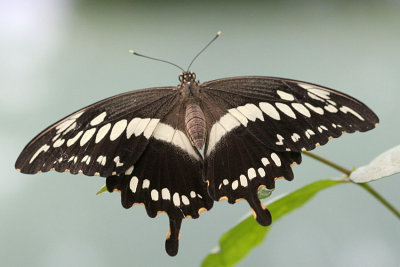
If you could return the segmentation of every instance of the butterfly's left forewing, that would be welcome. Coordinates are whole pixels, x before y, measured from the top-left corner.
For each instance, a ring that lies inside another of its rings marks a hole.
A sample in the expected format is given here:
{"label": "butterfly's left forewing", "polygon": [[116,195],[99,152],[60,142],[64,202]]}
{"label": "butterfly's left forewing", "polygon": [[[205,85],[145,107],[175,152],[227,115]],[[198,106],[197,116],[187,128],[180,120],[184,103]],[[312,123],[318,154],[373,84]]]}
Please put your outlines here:
{"label": "butterfly's left forewing", "polygon": [[70,115],[49,127],[32,140],[23,150],[16,162],[15,167],[23,173],[31,174],[53,170],[61,172],[68,171],[72,173],[83,173],[87,175],[99,175],[105,177],[115,174],[122,173],[129,169],[139,158],[148,144],[153,132],[161,121],[170,111],[177,99],[177,94],[171,86],[164,88],[155,88],[129,92],[103,100],[80,110]]}

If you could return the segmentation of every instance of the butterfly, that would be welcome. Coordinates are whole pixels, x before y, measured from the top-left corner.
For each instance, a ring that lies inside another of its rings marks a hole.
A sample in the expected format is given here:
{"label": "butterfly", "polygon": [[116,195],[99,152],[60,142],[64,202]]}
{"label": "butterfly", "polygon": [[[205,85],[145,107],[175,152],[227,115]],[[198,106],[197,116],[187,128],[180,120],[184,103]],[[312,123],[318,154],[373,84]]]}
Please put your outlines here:
{"label": "butterfly", "polygon": [[271,225],[271,215],[259,200],[257,193],[260,188],[274,189],[276,179],[284,178],[289,181],[293,179],[292,165],[301,163],[301,151],[313,149],[344,133],[363,132],[373,129],[379,121],[378,117],[363,103],[341,92],[315,84],[291,79],[256,76],[226,78],[200,83],[194,72],[184,71],[179,77],[180,83],[176,86],[151,88],[128,92],[114,96],[85,107],[58,121],[36,136],[23,150],[15,164],[16,169],[23,173],[32,174],[54,170],[59,172],[82,173],[89,176],[105,177],[108,192],[120,191],[122,207],[129,208],[136,204],[144,205],[148,215],[153,218],[159,213],[166,213],[169,218],[169,229],[165,245],[167,253],[172,256],[177,254],[182,220],[186,218],[198,218],[202,212],[212,209],[214,201],[226,200],[232,204],[240,200],[247,200],[259,225]]}

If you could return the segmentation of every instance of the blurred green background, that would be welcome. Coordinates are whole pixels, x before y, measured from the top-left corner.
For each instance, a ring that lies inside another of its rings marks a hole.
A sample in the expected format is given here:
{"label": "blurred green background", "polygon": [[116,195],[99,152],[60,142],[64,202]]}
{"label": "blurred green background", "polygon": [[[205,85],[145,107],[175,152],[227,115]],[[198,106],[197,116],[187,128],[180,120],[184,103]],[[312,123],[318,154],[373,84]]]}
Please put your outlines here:
{"label": "blurred green background", "polygon": [[[340,90],[361,100],[376,112],[381,120],[379,127],[371,132],[346,135],[314,151],[348,168],[365,164],[381,152],[399,144],[400,56],[400,3],[396,1],[185,1],[68,1],[64,0],[0,1],[0,167],[0,257],[3,266],[183,266],[198,265],[206,254],[216,246],[220,235],[234,225],[249,209],[246,203],[240,202],[233,206],[222,201],[196,220],[187,219],[182,226],[179,256],[171,258],[163,251],[168,224],[165,214],[151,220],[140,205],[126,211],[121,207],[119,193],[94,195],[106,182],[101,178],[51,172],[32,176],[17,173],[13,168],[16,158],[28,141],[47,126],[79,108],[104,98],[133,89],[178,84],[179,71],[171,66],[129,55],[128,50],[133,49],[145,54],[170,60],[185,67],[196,53],[221,29],[223,34],[191,67],[201,81],[239,75],[260,75],[284,77],[312,82]],[[240,266],[400,266],[400,222],[377,201],[357,186],[343,185],[324,191],[303,208],[294,212],[274,225],[266,241],[242,262]],[[339,176],[338,172],[305,157],[302,165],[294,167],[295,177],[293,182],[279,181],[273,196],[289,192],[318,179]],[[370,183],[374,188],[400,210],[400,175]]]}

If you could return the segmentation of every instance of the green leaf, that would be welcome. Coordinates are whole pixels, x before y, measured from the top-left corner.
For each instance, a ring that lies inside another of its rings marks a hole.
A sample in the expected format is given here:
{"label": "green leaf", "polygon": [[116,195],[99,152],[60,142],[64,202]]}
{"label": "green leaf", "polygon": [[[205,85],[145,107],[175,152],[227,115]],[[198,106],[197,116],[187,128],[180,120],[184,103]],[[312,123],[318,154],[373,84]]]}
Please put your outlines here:
{"label": "green leaf", "polygon": [[268,189],[264,187],[261,187],[258,191],[258,198],[260,199],[264,199],[270,197],[274,189]]}
{"label": "green leaf", "polygon": [[[203,261],[202,264],[203,267],[218,266],[233,266],[241,260],[254,248],[258,245],[263,242],[270,228],[261,226],[256,222],[252,215],[242,221],[227,232],[223,234],[219,241],[219,251],[210,253]],[[274,223],[281,217],[302,206],[321,190],[345,182],[342,180],[321,180],[303,187],[268,204],[266,204],[272,215]]]}
{"label": "green leaf", "polygon": [[96,194],[97,195],[98,195],[104,192],[107,192],[107,188],[105,184]]}
{"label": "green leaf", "polygon": [[381,154],[373,160],[367,165],[358,168],[350,174],[350,180],[356,183],[364,183],[368,182],[392,175],[400,172],[400,145],[399,145]]}

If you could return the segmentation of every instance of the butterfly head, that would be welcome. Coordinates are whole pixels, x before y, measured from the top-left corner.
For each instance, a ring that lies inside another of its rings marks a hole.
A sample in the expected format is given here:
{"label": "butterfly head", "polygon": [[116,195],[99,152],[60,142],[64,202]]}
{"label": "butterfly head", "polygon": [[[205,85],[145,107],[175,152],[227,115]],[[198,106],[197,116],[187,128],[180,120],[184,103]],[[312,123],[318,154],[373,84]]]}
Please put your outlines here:
{"label": "butterfly head", "polygon": [[195,82],[196,78],[196,74],[193,72],[184,72],[179,75],[179,80],[182,84],[185,83],[191,83]]}

